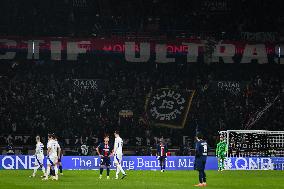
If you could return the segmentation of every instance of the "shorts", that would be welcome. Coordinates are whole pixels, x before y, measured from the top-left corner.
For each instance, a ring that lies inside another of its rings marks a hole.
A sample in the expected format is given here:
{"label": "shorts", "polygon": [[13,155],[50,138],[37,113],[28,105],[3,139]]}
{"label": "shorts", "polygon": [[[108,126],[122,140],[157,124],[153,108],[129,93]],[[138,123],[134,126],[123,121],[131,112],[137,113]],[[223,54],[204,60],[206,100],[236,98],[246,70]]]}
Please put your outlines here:
{"label": "shorts", "polygon": [[47,158],[47,165],[52,165],[52,166],[56,165],[57,161],[58,161],[58,157],[53,157],[51,156]]}
{"label": "shorts", "polygon": [[206,158],[201,158],[203,157],[199,158],[195,158],[194,169],[197,170],[204,170],[205,168],[206,162]]}
{"label": "shorts", "polygon": [[36,158],[35,162],[35,166],[38,166],[43,165],[44,156],[39,154],[37,155],[35,155],[35,160]]}
{"label": "shorts", "polygon": [[216,156],[220,159],[225,159],[227,157],[223,154],[219,154]]}
{"label": "shorts", "polygon": [[166,156],[160,156],[159,159],[160,165],[165,165],[166,161]]}
{"label": "shorts", "polygon": [[122,154],[115,154],[114,159],[114,163],[117,164],[121,164],[122,160]]}
{"label": "shorts", "polygon": [[166,156],[160,156],[159,159],[161,161],[165,161],[166,160]]}
{"label": "shorts", "polygon": [[108,167],[109,165],[110,167],[111,163],[110,157],[105,157],[101,158],[100,166],[104,166],[103,165]]}

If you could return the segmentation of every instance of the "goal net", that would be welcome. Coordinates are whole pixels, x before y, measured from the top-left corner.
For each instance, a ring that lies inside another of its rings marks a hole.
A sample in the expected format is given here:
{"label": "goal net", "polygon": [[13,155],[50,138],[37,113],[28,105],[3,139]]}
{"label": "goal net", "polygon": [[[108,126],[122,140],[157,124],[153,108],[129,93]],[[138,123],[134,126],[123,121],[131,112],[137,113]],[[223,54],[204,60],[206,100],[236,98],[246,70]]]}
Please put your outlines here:
{"label": "goal net", "polygon": [[[261,166],[261,162],[264,165],[265,163],[259,161],[269,161],[266,168],[264,167],[263,169],[276,169],[275,166],[281,166],[280,170],[284,170],[283,169],[284,162],[282,162],[284,155],[284,131],[278,131],[256,130],[228,130],[226,131],[220,131],[219,134],[225,138],[228,148],[227,157],[226,161],[227,161],[227,169],[231,169],[233,167],[231,166],[228,167],[228,161],[236,161],[238,160],[243,161],[247,161],[245,165],[247,166],[246,168],[243,164],[241,168],[248,169],[252,168],[248,166],[252,166],[255,162],[260,162],[257,166]],[[262,168],[257,167],[261,170]],[[278,162],[274,161],[280,161]]]}
{"label": "goal net", "polygon": [[284,157],[284,131],[277,131],[255,130],[228,130],[226,131],[221,131],[220,134],[224,137],[226,141],[228,146],[228,150],[227,157],[269,157],[273,156],[280,157]]}

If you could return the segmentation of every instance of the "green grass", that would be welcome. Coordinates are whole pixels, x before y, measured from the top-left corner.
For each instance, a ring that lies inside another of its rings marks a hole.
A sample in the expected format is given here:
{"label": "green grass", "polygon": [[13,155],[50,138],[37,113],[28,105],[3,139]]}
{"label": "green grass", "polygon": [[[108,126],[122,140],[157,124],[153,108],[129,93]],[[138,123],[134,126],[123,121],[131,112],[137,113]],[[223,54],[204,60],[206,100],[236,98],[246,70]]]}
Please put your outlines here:
{"label": "green grass", "polygon": [[[105,173],[103,179],[98,179],[98,171],[64,171],[64,175],[57,181],[47,180],[49,181],[42,181],[40,177],[32,178],[27,177],[33,172],[29,170],[0,170],[0,189],[155,189],[159,188],[164,189],[172,189],[195,188],[192,186],[198,182],[198,173],[195,171],[170,171],[163,173],[156,171],[128,171],[128,177],[123,180],[113,180],[115,179],[106,180]],[[284,188],[284,171],[226,171],[222,172],[212,171],[207,171],[207,182],[208,184],[207,188],[224,189],[269,189],[271,188],[276,189]],[[114,177],[115,172],[111,170],[111,177]]]}

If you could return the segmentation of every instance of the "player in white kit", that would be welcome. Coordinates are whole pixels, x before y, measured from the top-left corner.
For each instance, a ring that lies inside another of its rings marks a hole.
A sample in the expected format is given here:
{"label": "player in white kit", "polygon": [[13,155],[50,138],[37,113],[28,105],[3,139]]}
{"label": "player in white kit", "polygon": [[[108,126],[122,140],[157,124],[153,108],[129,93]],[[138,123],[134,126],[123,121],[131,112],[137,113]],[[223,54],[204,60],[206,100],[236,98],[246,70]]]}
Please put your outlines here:
{"label": "player in white kit", "polygon": [[33,165],[35,165],[33,173],[30,177],[35,177],[36,173],[39,167],[40,168],[41,168],[45,176],[45,168],[43,164],[44,156],[43,149],[44,151],[44,146],[41,142],[40,140],[40,136],[36,136],[36,144],[35,155],[34,155],[36,159],[35,164]]}
{"label": "player in white kit", "polygon": [[44,180],[48,180],[48,175],[49,177],[51,167],[53,167],[55,171],[55,175],[52,179],[58,180],[58,166],[57,168],[58,154],[62,153],[59,151],[61,151],[60,147],[57,141],[53,139],[55,138],[53,134],[49,134],[48,136],[47,151],[47,167],[46,176]]}
{"label": "player in white kit", "polygon": [[116,178],[114,179],[118,179],[119,172],[122,172],[123,175],[121,179],[125,178],[127,176],[121,165],[122,161],[122,154],[123,156],[122,150],[123,144],[123,140],[120,138],[119,133],[120,132],[116,131],[114,133],[115,138],[114,149],[113,153],[114,155],[114,162],[116,166],[117,170],[116,168]]}

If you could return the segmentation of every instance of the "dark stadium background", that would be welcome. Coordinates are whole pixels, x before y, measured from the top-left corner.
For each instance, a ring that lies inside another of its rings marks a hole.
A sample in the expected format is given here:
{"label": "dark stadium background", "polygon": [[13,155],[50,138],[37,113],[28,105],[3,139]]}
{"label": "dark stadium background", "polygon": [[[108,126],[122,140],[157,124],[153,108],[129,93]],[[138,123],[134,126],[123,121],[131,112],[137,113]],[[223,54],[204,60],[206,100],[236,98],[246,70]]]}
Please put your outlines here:
{"label": "dark stadium background", "polygon": [[[193,155],[195,129],[207,135],[211,155],[214,155],[214,149],[218,136],[218,130],[242,129],[252,114],[261,108],[275,96],[280,95],[278,102],[251,129],[276,130],[283,130],[284,114],[283,116],[284,67],[276,62],[272,64],[262,65],[254,63],[244,65],[236,64],[205,64],[203,60],[191,64],[173,63],[159,66],[153,61],[146,64],[127,63],[120,57],[111,54],[107,56],[84,56],[79,58],[77,62],[70,62],[63,60],[59,62],[43,59],[39,61],[27,60],[21,57],[15,60],[0,60],[0,154],[12,149],[18,154],[31,154],[34,147],[34,137],[39,133],[46,141],[47,132],[55,132],[63,143],[66,154],[78,154],[82,144],[90,145],[90,154],[105,133],[110,133],[119,128],[125,142],[126,154],[139,155],[153,155],[158,138],[164,137],[175,155]],[[252,40],[244,38],[244,32],[256,33],[261,31],[263,37],[252,39],[261,42],[283,43],[284,26],[283,1],[245,0],[200,1],[138,0],[133,1],[129,0],[50,0],[46,1],[30,0],[2,0],[0,4],[0,38],[15,36],[20,38],[37,37],[91,37],[95,38],[122,37],[171,39],[192,37],[210,40]],[[179,89],[191,89],[196,91],[184,129],[177,129],[154,127],[147,122],[144,106],[147,95],[151,90],[165,87]],[[88,92],[82,94],[72,89],[67,82],[72,78],[100,79],[108,81],[105,91],[100,93]],[[246,86],[238,96],[230,94],[218,94],[210,86],[213,81],[228,81],[247,82]],[[119,117],[120,110],[131,110],[134,114],[129,118]]]}

